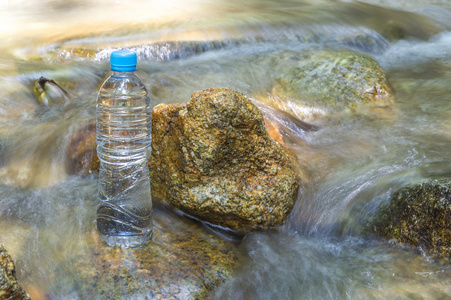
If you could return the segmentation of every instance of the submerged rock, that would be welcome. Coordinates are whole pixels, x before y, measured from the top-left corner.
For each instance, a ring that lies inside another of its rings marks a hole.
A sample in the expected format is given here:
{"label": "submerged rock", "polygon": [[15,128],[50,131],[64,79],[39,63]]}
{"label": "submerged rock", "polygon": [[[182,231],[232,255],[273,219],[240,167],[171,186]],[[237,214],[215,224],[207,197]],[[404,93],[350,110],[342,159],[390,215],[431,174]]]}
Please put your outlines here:
{"label": "submerged rock", "polygon": [[384,106],[392,104],[393,100],[391,90],[388,84],[385,74],[374,59],[368,56],[348,51],[324,51],[316,53],[303,53],[288,51],[283,51],[275,61],[275,67],[277,76],[271,92],[272,97],[263,101],[298,117],[302,120],[312,120],[334,112],[341,111],[346,109],[355,110],[365,105],[378,106]]}
{"label": "submerged rock", "polygon": [[268,136],[262,115],[258,108],[240,93],[228,88],[216,88],[194,93],[189,103],[168,105],[160,104],[154,108],[152,122],[152,141],[151,174],[152,192],[156,197],[164,200],[172,207],[194,217],[212,224],[235,229],[265,228],[282,224],[293,207],[300,185],[293,167],[292,157],[282,146]]}
{"label": "submerged rock", "polygon": [[451,179],[443,179],[441,180],[432,180],[410,186],[403,189],[395,193],[390,202],[380,207],[369,226],[369,231],[386,238],[415,247],[426,254],[434,257],[451,260]]}
{"label": "submerged rock", "polygon": [[96,147],[96,122],[94,121],[76,131],[72,137],[67,150],[67,170],[69,174],[74,174],[87,175],[93,172],[98,172],[100,167],[100,162],[97,156]]}
{"label": "submerged rock", "polygon": [[26,292],[18,283],[16,276],[16,273],[14,263],[11,257],[6,250],[3,245],[0,245],[0,299],[30,299],[29,295]]}
{"label": "submerged rock", "polygon": [[156,210],[153,215],[154,221],[154,235],[151,241],[138,248],[124,249],[108,247],[104,242],[100,240],[96,232],[92,231],[83,242],[84,246],[79,255],[64,263],[66,266],[61,268],[64,275],[57,279],[49,294],[58,299],[91,299],[99,297],[105,299],[204,299],[227,279],[231,277],[237,269],[239,264],[238,250],[235,244],[223,240],[207,231],[197,223],[168,212]]}

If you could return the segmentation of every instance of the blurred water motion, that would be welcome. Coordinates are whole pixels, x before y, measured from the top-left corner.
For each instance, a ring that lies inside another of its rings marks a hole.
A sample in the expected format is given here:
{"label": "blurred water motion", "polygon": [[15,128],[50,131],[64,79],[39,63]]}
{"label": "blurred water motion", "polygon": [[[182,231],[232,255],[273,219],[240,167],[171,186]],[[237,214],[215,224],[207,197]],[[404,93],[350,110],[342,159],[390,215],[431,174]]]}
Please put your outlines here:
{"label": "blurred water motion", "polygon": [[[400,187],[430,177],[445,177],[450,175],[449,150],[451,145],[450,52],[451,7],[449,1],[363,1],[248,1],[90,1],[0,1],[0,199],[0,241],[17,261],[19,279],[26,289],[39,296],[62,298],[62,291],[54,291],[51,287],[67,285],[72,297],[78,298],[70,262],[73,257],[88,253],[84,243],[92,230],[96,199],[97,179],[95,174],[84,178],[67,175],[67,147],[75,131],[95,119],[95,99],[98,88],[108,71],[108,55],[112,50],[125,47],[136,50],[140,57],[140,76],[148,88],[154,104],[186,102],[194,91],[214,87],[231,87],[252,98],[279,131],[281,141],[298,157],[299,171],[304,181],[299,198],[286,224],[268,233],[250,233],[237,246],[245,258],[240,272],[217,291],[216,298],[361,299],[411,298],[444,299],[451,296],[451,268],[382,241],[373,241],[362,237],[362,227],[381,203]],[[323,49],[356,51],[374,57],[385,71],[395,96],[395,107],[366,114],[340,113],[306,124],[256,101],[270,96],[276,75],[274,65],[283,51],[318,51]],[[71,94],[71,100],[51,106],[40,105],[33,92],[34,82],[42,76],[52,79]],[[162,209],[157,226],[170,226],[173,217]],[[181,217],[172,225],[181,229],[186,221]]]}

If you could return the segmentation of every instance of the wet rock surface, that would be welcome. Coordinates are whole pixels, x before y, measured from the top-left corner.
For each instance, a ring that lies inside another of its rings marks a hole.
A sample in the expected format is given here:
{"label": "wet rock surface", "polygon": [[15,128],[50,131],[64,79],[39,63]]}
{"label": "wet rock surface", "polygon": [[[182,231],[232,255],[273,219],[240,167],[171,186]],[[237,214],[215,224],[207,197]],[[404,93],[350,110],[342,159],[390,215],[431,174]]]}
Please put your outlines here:
{"label": "wet rock surface", "polygon": [[284,223],[287,215],[293,207],[299,188],[299,182],[293,166],[292,158],[285,148],[268,136],[262,115],[256,106],[240,93],[228,88],[222,88],[206,90],[194,93],[189,103],[169,105],[161,104],[154,108],[152,123],[152,141],[151,174],[152,192],[156,197],[165,201],[172,207],[194,217],[212,224],[234,229],[266,228]]}
{"label": "wet rock surface", "polygon": [[16,277],[16,272],[13,260],[6,250],[3,245],[0,245],[0,299],[30,299],[29,295],[26,292],[19,284]]}
{"label": "wet rock surface", "polygon": [[96,147],[96,122],[93,121],[75,132],[70,141],[67,152],[67,170],[69,174],[75,174],[86,175],[94,172],[98,172],[100,167],[100,162],[97,156]]}
{"label": "wet rock surface", "polygon": [[390,202],[380,207],[374,217],[372,222],[369,227],[370,232],[395,241],[412,246],[430,256],[451,261],[451,179],[442,179],[440,180],[431,180],[418,184],[407,187],[395,193]]}
{"label": "wet rock surface", "polygon": [[58,281],[50,293],[57,298],[66,299],[91,299],[95,298],[110,299],[204,299],[225,280],[233,275],[238,268],[239,258],[236,245],[225,241],[207,231],[196,222],[180,218],[174,214],[157,209],[154,213],[154,235],[152,240],[139,248],[129,249],[122,249],[109,247],[99,239],[97,233],[93,230],[85,242],[83,253],[74,258],[68,263],[70,270],[65,271],[66,281]]}
{"label": "wet rock surface", "polygon": [[381,106],[391,105],[393,101],[392,93],[387,81],[385,74],[374,59],[362,54],[346,51],[326,51],[306,53],[283,51],[275,62],[275,69],[284,68],[276,72],[277,76],[271,92],[273,98],[263,101],[269,104],[292,114],[303,120],[312,120],[329,114],[333,112],[342,111],[346,109],[355,110],[364,105]]}

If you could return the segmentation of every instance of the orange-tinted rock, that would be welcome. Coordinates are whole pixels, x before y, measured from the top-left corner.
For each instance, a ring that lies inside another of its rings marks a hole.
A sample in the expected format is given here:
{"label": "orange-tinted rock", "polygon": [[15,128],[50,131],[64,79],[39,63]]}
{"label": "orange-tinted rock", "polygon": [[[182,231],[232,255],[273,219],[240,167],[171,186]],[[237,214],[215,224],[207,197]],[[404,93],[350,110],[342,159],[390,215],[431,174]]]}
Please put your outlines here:
{"label": "orange-tinted rock", "polygon": [[276,123],[270,120],[266,119],[264,121],[265,127],[268,133],[268,135],[278,142],[282,144],[283,144],[283,137]]}

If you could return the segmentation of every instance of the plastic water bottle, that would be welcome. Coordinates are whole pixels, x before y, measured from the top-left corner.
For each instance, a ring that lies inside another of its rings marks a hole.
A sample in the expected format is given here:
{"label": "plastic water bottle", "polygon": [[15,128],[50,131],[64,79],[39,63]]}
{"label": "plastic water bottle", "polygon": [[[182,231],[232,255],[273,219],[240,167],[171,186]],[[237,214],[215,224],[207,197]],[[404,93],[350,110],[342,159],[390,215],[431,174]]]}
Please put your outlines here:
{"label": "plastic water bottle", "polygon": [[137,59],[136,54],[131,51],[121,50],[112,53],[110,59],[112,74],[104,83],[100,89],[97,100],[97,154],[101,162],[99,176],[99,196],[100,204],[97,211],[96,225],[100,237],[110,246],[118,246],[122,248],[136,247],[148,241],[152,236],[152,208],[148,161],[150,155],[151,129],[151,117],[150,98],[144,84],[135,74]]}

